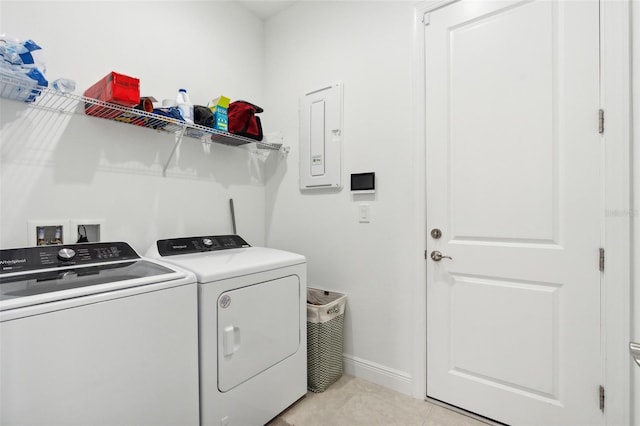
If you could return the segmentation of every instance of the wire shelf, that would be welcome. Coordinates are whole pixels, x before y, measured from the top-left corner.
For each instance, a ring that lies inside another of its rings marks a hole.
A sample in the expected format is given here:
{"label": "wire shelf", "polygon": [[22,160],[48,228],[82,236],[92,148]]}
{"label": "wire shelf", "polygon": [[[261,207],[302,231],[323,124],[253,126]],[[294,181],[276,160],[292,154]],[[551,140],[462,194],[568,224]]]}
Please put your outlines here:
{"label": "wire shelf", "polygon": [[252,143],[256,143],[256,148],[268,150],[281,150],[283,145],[259,141],[200,125],[187,123],[183,121],[138,109],[110,103],[70,93],[64,93],[51,88],[38,86],[32,79],[0,73],[0,97],[25,102],[29,105],[37,108],[69,114],[79,114],[83,113],[91,116],[144,127],[174,134],[180,138],[176,141],[176,146],[184,136],[206,142],[210,142],[236,146]]}

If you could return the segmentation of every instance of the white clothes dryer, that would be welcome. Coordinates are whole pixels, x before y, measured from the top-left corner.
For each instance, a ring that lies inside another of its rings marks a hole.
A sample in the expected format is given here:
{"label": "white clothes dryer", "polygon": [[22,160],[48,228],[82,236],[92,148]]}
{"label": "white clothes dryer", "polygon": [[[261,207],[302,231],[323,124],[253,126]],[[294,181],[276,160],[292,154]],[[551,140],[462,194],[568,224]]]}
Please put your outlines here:
{"label": "white clothes dryer", "polygon": [[307,389],[306,304],[306,258],[301,255],[274,249],[251,246],[238,235],[181,238],[160,240],[146,252],[146,257],[159,258],[196,274],[198,283],[200,364],[200,412],[202,425],[218,426],[223,425],[238,426],[263,425],[304,395]]}
{"label": "white clothes dryer", "polygon": [[83,426],[144,425],[150,426],[199,425],[198,377],[197,288],[195,276],[191,273],[155,260],[143,259],[125,242],[32,247],[0,250],[0,425],[47,425]]}

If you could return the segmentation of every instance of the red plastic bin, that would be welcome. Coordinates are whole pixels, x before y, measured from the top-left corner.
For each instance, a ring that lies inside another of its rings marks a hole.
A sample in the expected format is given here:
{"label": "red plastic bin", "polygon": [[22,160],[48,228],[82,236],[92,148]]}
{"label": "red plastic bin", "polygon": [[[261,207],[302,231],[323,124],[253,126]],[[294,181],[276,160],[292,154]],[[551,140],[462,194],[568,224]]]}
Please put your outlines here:
{"label": "red plastic bin", "polygon": [[[115,72],[111,72],[84,92],[85,97],[102,101],[121,105],[131,107],[138,105],[140,101],[139,79]],[[86,103],[85,108],[86,114],[99,116],[107,118],[105,115],[113,114],[120,115],[114,111],[97,105]]]}

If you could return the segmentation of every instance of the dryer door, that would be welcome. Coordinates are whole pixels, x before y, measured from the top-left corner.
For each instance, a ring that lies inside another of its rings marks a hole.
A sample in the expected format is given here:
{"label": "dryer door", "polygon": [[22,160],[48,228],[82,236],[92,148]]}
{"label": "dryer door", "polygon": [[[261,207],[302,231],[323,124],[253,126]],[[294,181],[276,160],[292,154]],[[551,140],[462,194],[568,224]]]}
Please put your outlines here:
{"label": "dryer door", "polygon": [[222,392],[226,392],[266,370],[297,351],[300,344],[300,279],[294,275],[260,283],[245,287],[224,292],[219,296],[217,305],[218,343],[218,389]]}

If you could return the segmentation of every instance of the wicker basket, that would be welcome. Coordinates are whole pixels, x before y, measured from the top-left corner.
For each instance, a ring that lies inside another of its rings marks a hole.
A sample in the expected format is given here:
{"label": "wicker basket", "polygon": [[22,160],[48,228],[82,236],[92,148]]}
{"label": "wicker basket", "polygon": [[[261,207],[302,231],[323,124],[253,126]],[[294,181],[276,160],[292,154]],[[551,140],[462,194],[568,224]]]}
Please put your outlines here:
{"label": "wicker basket", "polygon": [[344,317],[346,302],[346,296],[339,293],[324,291],[308,287],[307,296],[307,385],[309,390],[317,393],[325,390],[342,376],[344,370],[343,361],[343,341]]}

